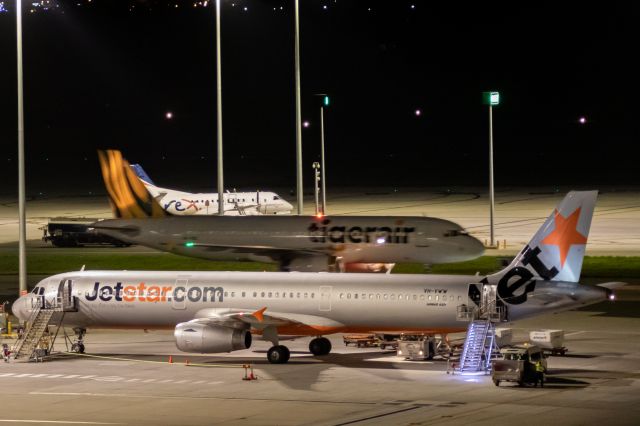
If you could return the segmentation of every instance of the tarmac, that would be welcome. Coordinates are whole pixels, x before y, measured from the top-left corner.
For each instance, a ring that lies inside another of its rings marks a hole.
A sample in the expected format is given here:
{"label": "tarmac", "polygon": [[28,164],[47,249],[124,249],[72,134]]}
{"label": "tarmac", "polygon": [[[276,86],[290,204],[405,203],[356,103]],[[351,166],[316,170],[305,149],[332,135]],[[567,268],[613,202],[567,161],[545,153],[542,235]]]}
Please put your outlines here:
{"label": "tarmac", "polygon": [[[308,338],[283,342],[292,350],[292,359],[286,365],[270,365],[264,357],[270,343],[258,340],[251,349],[215,356],[184,354],[176,349],[170,332],[90,330],[85,339],[88,356],[63,355],[41,363],[0,363],[0,423],[41,424],[205,425],[224,424],[257,425],[388,425],[465,424],[489,425],[502,424],[552,424],[575,425],[598,424],[637,425],[640,419],[640,313],[637,309],[640,299],[640,285],[618,292],[619,301],[506,325],[523,329],[550,328],[564,330],[568,355],[548,358],[549,374],[544,388],[506,384],[495,387],[488,375],[465,376],[447,374],[446,360],[406,361],[393,352],[372,348],[345,347],[341,335],[331,336],[334,351],[328,356],[314,357],[307,350]],[[257,380],[245,381],[244,363],[250,363]],[[65,351],[65,340],[59,337],[56,348]]]}
{"label": "tarmac", "polygon": [[[270,365],[265,359],[270,343],[259,340],[248,350],[212,356],[187,354],[177,351],[171,332],[90,330],[85,340],[87,356],[61,355],[41,363],[0,362],[0,423],[17,424],[236,425],[333,425],[520,424],[553,424],[574,425],[597,424],[636,425],[640,423],[640,284],[618,289],[616,301],[505,325],[522,329],[564,329],[568,355],[548,358],[549,374],[544,388],[493,385],[489,375],[467,376],[447,374],[447,361],[405,361],[393,352],[372,348],[345,347],[341,335],[330,336],[334,348],[329,356],[315,357],[308,352],[308,338],[282,342],[292,350],[292,360],[286,365]],[[330,214],[412,214],[442,217],[460,223],[482,240],[487,237],[488,202],[484,193],[413,192],[359,193],[330,197]],[[587,254],[640,255],[640,191],[602,192],[596,209]],[[507,249],[496,254],[519,250],[565,193],[516,190],[496,193],[496,235],[507,240]],[[31,201],[28,206],[30,247],[41,245],[39,228],[48,218],[57,215],[110,217],[107,200],[97,197],[66,197]],[[17,235],[13,203],[0,206],[0,241],[12,247]],[[244,380],[246,363],[251,364],[257,380]],[[64,338],[59,337],[55,350],[66,351]]]}

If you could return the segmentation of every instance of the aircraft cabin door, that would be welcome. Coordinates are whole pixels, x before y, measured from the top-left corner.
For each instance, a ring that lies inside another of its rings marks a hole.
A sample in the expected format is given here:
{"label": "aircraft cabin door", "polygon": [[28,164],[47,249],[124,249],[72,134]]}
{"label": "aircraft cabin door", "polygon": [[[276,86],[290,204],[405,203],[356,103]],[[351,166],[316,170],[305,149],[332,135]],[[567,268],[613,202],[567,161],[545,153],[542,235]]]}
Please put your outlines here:
{"label": "aircraft cabin door", "polygon": [[319,311],[331,311],[331,300],[332,286],[321,286],[320,288]]}
{"label": "aircraft cabin door", "polygon": [[58,292],[58,300],[61,306],[64,311],[76,311],[75,300],[72,290],[72,280],[63,280],[59,283]]}
{"label": "aircraft cabin door", "polygon": [[171,296],[172,304],[172,308],[176,310],[182,310],[186,309],[186,300],[187,296],[188,286],[189,279],[177,279],[175,283],[173,294]]}

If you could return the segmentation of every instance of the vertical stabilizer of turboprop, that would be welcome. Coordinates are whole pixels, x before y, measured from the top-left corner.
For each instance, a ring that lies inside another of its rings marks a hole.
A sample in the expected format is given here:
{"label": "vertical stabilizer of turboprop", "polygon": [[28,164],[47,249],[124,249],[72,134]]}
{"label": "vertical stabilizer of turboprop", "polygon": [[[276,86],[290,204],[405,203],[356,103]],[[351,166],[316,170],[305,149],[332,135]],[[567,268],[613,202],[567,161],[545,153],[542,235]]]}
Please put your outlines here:
{"label": "vertical stabilizer of turboprop", "polygon": [[151,185],[156,186],[155,184],[148,175],[140,164],[131,164],[130,166],[131,168],[135,173],[143,182],[144,183]]}
{"label": "vertical stabilizer of turboprop", "polygon": [[112,208],[116,217],[125,219],[138,218],[163,217],[168,215],[147,190],[144,184],[136,175],[131,168],[127,160],[123,158],[121,152],[117,150],[109,150],[103,151],[99,150],[98,154],[103,177]]}
{"label": "vertical stabilizer of turboprop", "polygon": [[517,275],[523,276],[523,269],[529,270],[527,275],[553,281],[578,282],[579,280],[589,232],[596,202],[598,191],[571,191],[564,198],[524,248],[506,269],[494,275],[499,276],[518,271]]}

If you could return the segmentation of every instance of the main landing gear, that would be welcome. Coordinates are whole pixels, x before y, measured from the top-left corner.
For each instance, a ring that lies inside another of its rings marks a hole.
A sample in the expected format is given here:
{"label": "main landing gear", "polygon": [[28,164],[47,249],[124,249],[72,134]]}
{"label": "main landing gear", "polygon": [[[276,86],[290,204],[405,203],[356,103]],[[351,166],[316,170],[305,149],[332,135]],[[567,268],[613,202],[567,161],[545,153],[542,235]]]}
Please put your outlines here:
{"label": "main landing gear", "polygon": [[86,333],[86,329],[77,327],[73,329],[76,336],[76,338],[71,347],[71,352],[80,353],[84,353],[85,351],[85,347],[83,342],[83,338]]}
{"label": "main landing gear", "polygon": [[[285,346],[273,343],[275,345],[268,350],[267,355],[268,361],[273,364],[282,364],[288,362],[290,358],[290,350]],[[309,351],[315,356],[321,356],[329,354],[332,347],[331,343],[326,337],[313,338],[309,344]]]}
{"label": "main landing gear", "polygon": [[317,356],[321,356],[329,354],[332,348],[331,342],[327,338],[321,337],[319,338],[314,338],[309,344],[309,350],[313,355]]}

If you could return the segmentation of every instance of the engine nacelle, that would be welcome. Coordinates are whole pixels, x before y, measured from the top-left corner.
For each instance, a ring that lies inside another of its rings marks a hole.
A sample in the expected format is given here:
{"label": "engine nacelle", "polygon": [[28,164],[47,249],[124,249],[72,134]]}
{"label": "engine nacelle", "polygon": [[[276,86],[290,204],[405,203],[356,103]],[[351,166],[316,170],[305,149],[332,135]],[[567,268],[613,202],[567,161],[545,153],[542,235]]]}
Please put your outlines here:
{"label": "engine nacelle", "polygon": [[174,333],[177,348],[183,352],[202,353],[211,353],[228,352],[250,348],[252,341],[252,337],[250,331],[243,329],[236,329],[224,326],[218,326],[205,324],[194,322],[179,323],[175,329]]}

